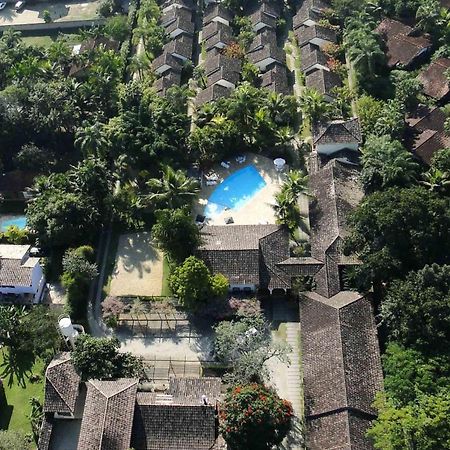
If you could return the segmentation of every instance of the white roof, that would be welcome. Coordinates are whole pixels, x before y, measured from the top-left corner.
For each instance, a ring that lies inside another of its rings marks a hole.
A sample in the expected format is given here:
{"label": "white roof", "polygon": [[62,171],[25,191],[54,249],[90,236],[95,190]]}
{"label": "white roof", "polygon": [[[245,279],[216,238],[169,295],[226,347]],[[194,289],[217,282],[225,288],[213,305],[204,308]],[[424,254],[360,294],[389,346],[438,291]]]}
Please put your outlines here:
{"label": "white roof", "polygon": [[28,252],[31,246],[29,245],[18,245],[4,244],[0,244],[0,259],[15,259],[22,260],[23,258]]}

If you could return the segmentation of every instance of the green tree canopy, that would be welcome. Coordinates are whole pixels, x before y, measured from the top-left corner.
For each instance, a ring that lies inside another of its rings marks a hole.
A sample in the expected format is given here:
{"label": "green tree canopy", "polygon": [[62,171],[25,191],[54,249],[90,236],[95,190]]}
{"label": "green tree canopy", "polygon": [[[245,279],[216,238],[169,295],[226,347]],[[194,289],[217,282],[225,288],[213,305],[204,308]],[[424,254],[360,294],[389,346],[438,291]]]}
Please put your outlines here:
{"label": "green tree canopy", "polygon": [[287,357],[288,347],[284,345],[279,345],[272,342],[271,334],[269,325],[261,314],[248,315],[236,321],[224,321],[218,324],[215,328],[215,341],[214,345],[215,357],[221,362],[228,364],[232,367],[233,371],[225,377],[229,383],[247,383],[266,380],[270,377],[264,363],[273,358],[277,358],[283,362],[287,362]]}
{"label": "green tree canopy", "polygon": [[206,302],[211,294],[211,276],[209,270],[203,261],[194,256],[190,256],[179,266],[174,269],[169,279],[170,286],[173,293],[179,300],[182,305],[190,309],[197,309],[202,302]]}
{"label": "green tree canopy", "polygon": [[351,228],[351,232],[346,242],[346,251],[352,251],[358,254],[363,264],[356,269],[359,276],[361,284],[366,287],[372,282],[388,281],[396,277],[403,276],[412,270],[417,270],[428,264],[436,263],[445,264],[449,262],[449,255],[441,250],[450,246],[450,236],[448,232],[450,225],[450,211],[448,201],[422,187],[401,188],[393,188],[367,196],[351,215],[347,218]]}
{"label": "green tree canopy", "polygon": [[111,339],[107,338],[99,338],[84,334],[78,337],[72,356],[72,360],[77,372],[81,375],[83,380],[92,379],[112,379],[124,377],[140,377],[142,370],[142,364],[141,360],[130,353],[119,352],[120,344],[119,340],[116,338]]}
{"label": "green tree canopy", "polygon": [[362,164],[361,179],[366,192],[372,192],[394,186],[409,186],[418,176],[419,166],[414,160],[411,153],[405,149],[399,141],[391,140],[390,136],[370,136],[367,140],[362,150]]}
{"label": "green tree canopy", "polygon": [[220,415],[220,429],[223,436],[230,447],[237,450],[268,450],[280,444],[290,429],[293,412],[291,404],[287,401],[280,398],[275,391],[260,384],[251,384],[247,385],[239,385],[229,390],[226,396]]}
{"label": "green tree canopy", "polygon": [[190,255],[191,255],[200,243],[200,234],[197,226],[189,213],[182,209],[171,210],[167,209],[156,212],[157,220],[152,229],[152,235],[160,247],[172,261],[180,263]]}
{"label": "green tree canopy", "polygon": [[435,263],[416,272],[409,273],[404,280],[395,280],[391,284],[382,303],[381,312],[391,338],[407,346],[414,346],[432,351],[439,349],[447,349],[450,344],[450,266],[446,265],[440,266]]}

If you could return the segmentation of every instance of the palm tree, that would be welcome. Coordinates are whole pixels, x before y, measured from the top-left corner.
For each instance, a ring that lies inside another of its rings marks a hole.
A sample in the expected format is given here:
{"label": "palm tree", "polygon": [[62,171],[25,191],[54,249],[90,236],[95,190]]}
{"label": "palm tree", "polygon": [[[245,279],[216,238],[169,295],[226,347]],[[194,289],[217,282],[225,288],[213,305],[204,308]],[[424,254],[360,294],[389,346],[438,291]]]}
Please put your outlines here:
{"label": "palm tree", "polygon": [[148,205],[156,202],[157,207],[170,209],[179,208],[189,205],[198,192],[199,188],[197,180],[189,177],[181,170],[175,170],[169,166],[165,166],[162,171],[162,178],[154,178],[147,181],[146,185],[151,192],[143,197],[144,204]]}
{"label": "palm tree", "polygon": [[103,124],[96,122],[92,125],[90,125],[85,122],[82,127],[78,128],[75,134],[75,144],[85,156],[95,156],[103,159],[105,156],[105,151],[108,145],[108,141],[103,130]]}
{"label": "palm tree", "polygon": [[300,101],[300,107],[304,115],[312,122],[317,122],[321,120],[326,118],[330,112],[330,104],[326,102],[323,95],[314,89],[305,88],[301,96]]}
{"label": "palm tree", "polygon": [[129,66],[130,70],[138,76],[138,78],[142,80],[144,78],[145,74],[150,68],[150,61],[145,51],[140,53],[136,53],[132,58]]}
{"label": "palm tree", "polygon": [[450,178],[448,173],[437,168],[430,168],[430,170],[423,175],[424,179],[419,182],[425,186],[431,191],[447,194],[450,192]]}
{"label": "palm tree", "polygon": [[280,223],[286,224],[290,229],[292,225],[292,213],[293,209],[297,206],[297,201],[296,197],[292,195],[292,192],[283,189],[275,195],[275,199],[276,203],[273,207],[277,218]]}
{"label": "palm tree", "polygon": [[284,186],[283,185],[284,190],[288,192],[295,198],[299,197],[301,195],[309,195],[308,186],[308,175],[305,174],[298,170],[291,170],[288,174]]}
{"label": "palm tree", "polygon": [[71,55],[71,51],[68,45],[62,40],[57,40],[50,45],[47,49],[46,53],[48,58],[62,67],[66,66],[70,60]]}
{"label": "palm tree", "polygon": [[435,28],[439,21],[440,15],[440,4],[438,0],[429,0],[426,2],[421,2],[418,8],[416,13],[417,25],[425,31],[427,32],[431,31]]}

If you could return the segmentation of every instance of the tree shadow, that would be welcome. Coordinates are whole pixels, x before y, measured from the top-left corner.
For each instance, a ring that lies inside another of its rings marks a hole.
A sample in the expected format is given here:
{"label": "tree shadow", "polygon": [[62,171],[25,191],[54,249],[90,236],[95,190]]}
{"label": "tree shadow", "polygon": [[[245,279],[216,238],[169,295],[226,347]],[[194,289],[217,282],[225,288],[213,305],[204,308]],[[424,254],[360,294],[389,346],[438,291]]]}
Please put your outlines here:
{"label": "tree shadow", "polygon": [[7,430],[12,416],[13,409],[13,405],[8,405],[5,391],[3,385],[0,385],[0,430]]}
{"label": "tree shadow", "polygon": [[26,389],[26,381],[32,373],[32,368],[35,361],[34,355],[30,352],[3,352],[3,362],[0,366],[0,376],[3,380],[7,380],[8,387],[11,387],[15,383],[21,387]]}

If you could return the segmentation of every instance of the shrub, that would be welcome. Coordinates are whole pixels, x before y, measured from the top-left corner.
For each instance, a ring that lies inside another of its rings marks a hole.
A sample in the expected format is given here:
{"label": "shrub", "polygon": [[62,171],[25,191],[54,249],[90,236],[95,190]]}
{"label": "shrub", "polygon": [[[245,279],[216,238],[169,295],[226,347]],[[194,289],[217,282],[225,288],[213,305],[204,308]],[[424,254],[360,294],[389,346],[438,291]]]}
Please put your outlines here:
{"label": "shrub", "polygon": [[293,413],[291,404],[287,401],[280,398],[275,391],[260,384],[250,384],[233,388],[227,393],[223,407],[220,414],[220,429],[223,436],[230,447],[237,450],[243,449],[266,450],[280,444],[290,430]]}

